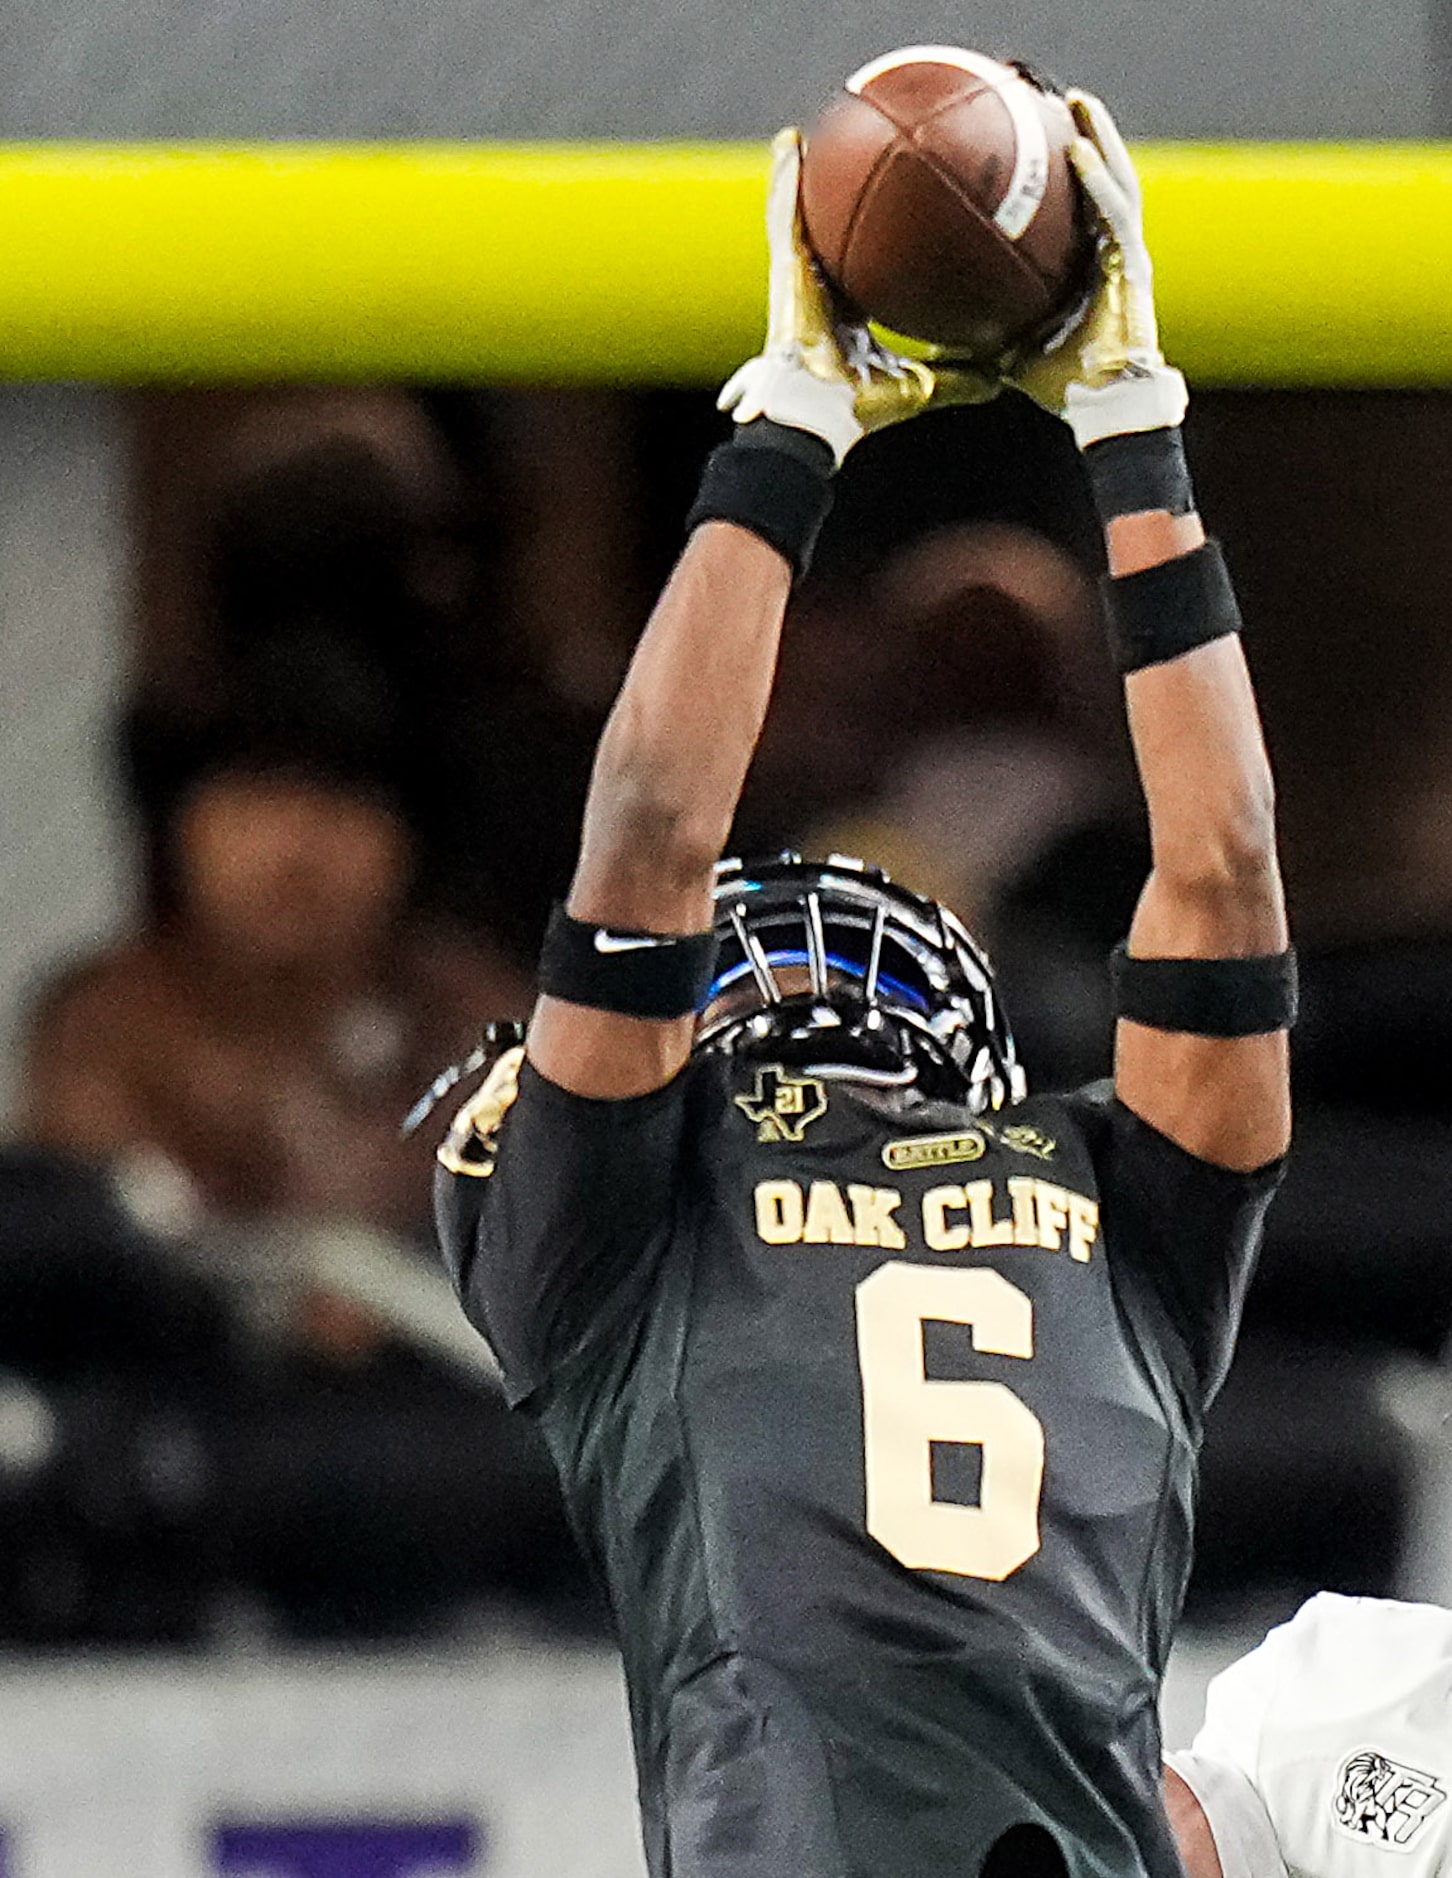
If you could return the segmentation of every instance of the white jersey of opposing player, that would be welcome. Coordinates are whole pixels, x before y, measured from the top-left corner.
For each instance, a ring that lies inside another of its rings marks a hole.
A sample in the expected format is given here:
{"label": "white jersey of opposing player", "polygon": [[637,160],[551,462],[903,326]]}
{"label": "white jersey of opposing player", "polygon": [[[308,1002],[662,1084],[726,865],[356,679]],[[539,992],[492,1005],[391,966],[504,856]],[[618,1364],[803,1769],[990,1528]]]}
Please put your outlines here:
{"label": "white jersey of opposing player", "polygon": [[1228,1878],[1452,1878],[1452,1613],[1439,1607],[1320,1594],[1211,1682],[1204,1722],[1190,1750],[1167,1757],[1201,1802]]}

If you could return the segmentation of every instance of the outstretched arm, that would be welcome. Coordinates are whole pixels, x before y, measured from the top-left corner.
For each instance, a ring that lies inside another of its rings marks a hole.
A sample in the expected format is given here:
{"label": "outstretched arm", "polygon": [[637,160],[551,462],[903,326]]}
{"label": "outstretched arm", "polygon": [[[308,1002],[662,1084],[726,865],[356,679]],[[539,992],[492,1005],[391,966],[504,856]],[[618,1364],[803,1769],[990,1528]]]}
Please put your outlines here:
{"label": "outstretched arm", "polygon": [[[654,936],[702,934],[710,927],[712,872],[724,846],[767,706],[792,577],[804,564],[827,506],[830,474],[863,433],[941,402],[991,394],[997,384],[898,359],[876,345],[864,328],[842,325],[818,275],[802,230],[799,210],[800,136],[789,129],[776,138],[767,208],[770,284],[766,346],[726,384],[719,403],[737,419],[736,437],[711,457],[692,518],[697,525],[637,649],[597,751],[587,803],[581,853],[567,908],[574,920],[608,930],[593,937],[570,928],[575,943],[604,945],[607,958],[638,945],[648,960]],[[528,1056],[548,1079],[579,1095],[614,1099],[644,1094],[668,1082],[689,1055],[696,1015],[639,1016],[561,995],[544,995],[529,1030]]]}
{"label": "outstretched arm", "polygon": [[[1288,930],[1275,841],[1273,784],[1239,636],[1231,633],[1182,654],[1129,673],[1125,685],[1131,735],[1149,812],[1152,866],[1130,929],[1129,956],[1142,959],[1257,958],[1285,952]],[[1127,1106],[1193,1154],[1228,1167],[1248,1171],[1285,1153],[1291,1135],[1288,1036],[1284,1028],[1237,1037],[1195,1035],[1122,1019],[1116,1029],[1116,1091]],[[1125,577],[1200,547],[1204,538],[1198,517],[1149,512],[1112,519],[1107,528],[1112,576]]]}
{"label": "outstretched arm", "polygon": [[[627,932],[682,934],[705,931],[711,925],[713,868],[723,849],[769,700],[792,571],[785,556],[741,526],[714,520],[695,529],[639,643],[597,750],[584,819],[581,851],[567,906],[574,918]],[[529,1030],[528,1055],[546,1077],[579,1095],[606,1097],[640,1095],[667,1082],[687,1060],[695,1013],[664,1020],[628,1016],[548,996],[541,999]]]}
{"label": "outstretched arm", "polygon": [[[1192,1154],[1230,1169],[1249,1171],[1283,1155],[1291,1134],[1287,1034],[1291,1002],[1287,923],[1276,851],[1272,784],[1228,579],[1195,509],[1179,429],[1186,402],[1184,382],[1160,354],[1137,178],[1106,107],[1085,93],[1067,96],[1080,132],[1072,157],[1101,220],[1100,286],[1082,324],[1058,350],[1027,361],[1015,377],[1024,390],[1071,423],[1104,525],[1110,575],[1108,597],[1134,749],[1151,823],[1152,868],[1133,921],[1121,971],[1115,1089],[1126,1106]],[[1185,961],[1219,961],[1193,969]]]}

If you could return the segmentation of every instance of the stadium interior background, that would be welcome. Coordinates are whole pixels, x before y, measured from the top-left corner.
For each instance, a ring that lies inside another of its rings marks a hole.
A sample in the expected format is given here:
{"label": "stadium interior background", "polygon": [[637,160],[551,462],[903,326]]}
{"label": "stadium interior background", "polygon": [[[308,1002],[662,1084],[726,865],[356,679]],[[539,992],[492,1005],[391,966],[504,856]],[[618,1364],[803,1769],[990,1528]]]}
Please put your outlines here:
{"label": "stadium interior background", "polygon": [[[568,878],[591,747],[721,424],[702,385],[569,390],[484,383],[462,388],[0,386],[0,814],[7,879],[0,989],[0,1715],[73,1752],[0,1744],[0,1871],[13,1878],[227,1871],[633,1872],[619,1702],[597,1609],[527,1429],[510,1421],[431,1261],[425,1136],[399,1143],[400,1116],[489,1016],[523,1016],[543,915]],[[1280,791],[1284,860],[1304,976],[1295,1151],[1206,1458],[1199,1556],[1170,1727],[1183,1733],[1206,1668],[1316,1587],[1452,1599],[1452,1465],[1445,1408],[1452,1335],[1452,564],[1446,497],[1452,402],[1444,389],[1281,389],[1269,384],[1200,390],[1188,424],[1198,495],[1235,571]],[[1096,533],[1066,437],[1008,397],[878,438],[855,455],[789,630],[779,688],[734,845],[861,851],[956,906],[991,945],[1033,1083],[1080,1082],[1108,1068],[1104,956],[1123,931],[1147,857],[1118,704],[1095,616]],[[1452,132],[1452,46],[1432,0],[1299,8],[1294,68],[1255,0],[1155,18],[1120,0],[1068,21],[1041,0],[975,15],[774,1],[750,30],[726,8],[570,0],[541,17],[347,0],[318,17],[297,5],[34,3],[0,22],[0,131],[6,137],[753,137],[808,111],[857,60],[893,42],[940,39],[1019,49],[1107,94],[1132,137],[1438,139]]]}

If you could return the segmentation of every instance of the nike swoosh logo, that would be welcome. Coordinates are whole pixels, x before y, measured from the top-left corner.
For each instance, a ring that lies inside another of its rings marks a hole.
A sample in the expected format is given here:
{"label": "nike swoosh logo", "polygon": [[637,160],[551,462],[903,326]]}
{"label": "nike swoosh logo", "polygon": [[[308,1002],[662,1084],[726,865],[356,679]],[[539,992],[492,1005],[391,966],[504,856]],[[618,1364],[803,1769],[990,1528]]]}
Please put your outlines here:
{"label": "nike swoosh logo", "polygon": [[615,934],[605,929],[597,929],[594,936],[594,946],[599,953],[608,954],[655,947],[663,943],[661,939],[651,936]]}

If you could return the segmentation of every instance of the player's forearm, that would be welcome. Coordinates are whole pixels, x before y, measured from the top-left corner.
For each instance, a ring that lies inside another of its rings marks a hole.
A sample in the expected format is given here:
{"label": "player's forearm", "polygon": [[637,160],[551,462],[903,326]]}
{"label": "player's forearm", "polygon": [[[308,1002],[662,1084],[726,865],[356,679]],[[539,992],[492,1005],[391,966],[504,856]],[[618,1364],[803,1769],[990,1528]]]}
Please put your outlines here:
{"label": "player's forearm", "polygon": [[[1150,821],[1153,871],[1132,932],[1133,949],[1141,953],[1226,955],[1280,951],[1288,941],[1275,841],[1274,787],[1227,580],[1194,506],[1177,431],[1138,441],[1128,438],[1088,453],[1088,466],[1103,518],[1111,578],[1109,604],[1124,684],[1130,731]],[[1136,499],[1164,485],[1175,507],[1140,507]]]}
{"label": "player's forearm", "polygon": [[1111,515],[1106,519],[1104,530],[1106,556],[1111,577],[1118,578],[1129,576],[1201,548],[1207,539],[1203,523],[1197,511],[1177,515],[1162,509]]}
{"label": "player's forearm", "polygon": [[709,923],[711,872],[724,847],[767,707],[791,578],[788,561],[759,537],[729,523],[708,522],[695,530],[642,636],[598,747],[586,808],[581,855],[569,905],[577,917],[656,930],[681,930]]}

